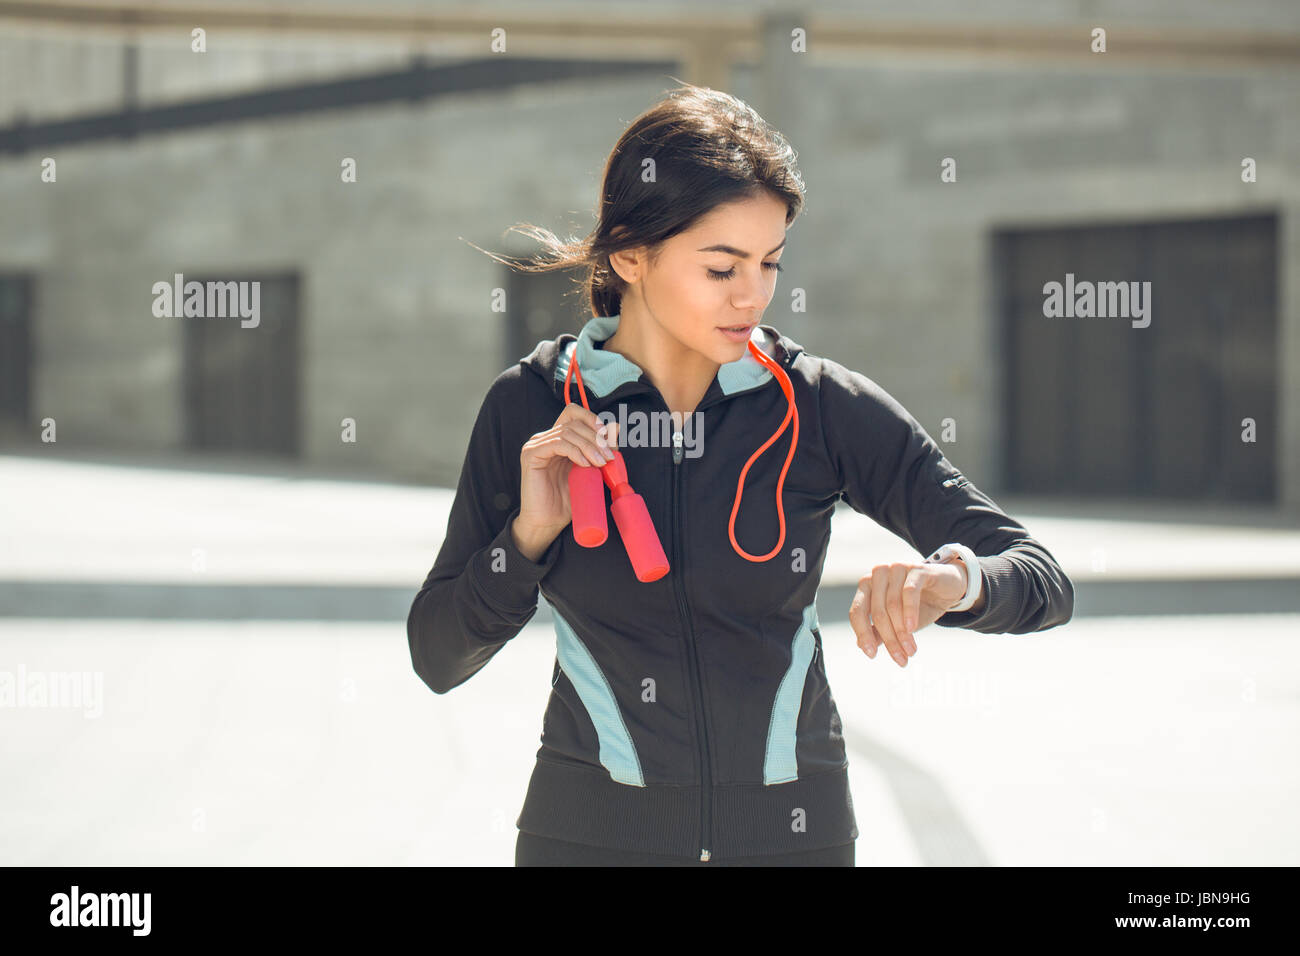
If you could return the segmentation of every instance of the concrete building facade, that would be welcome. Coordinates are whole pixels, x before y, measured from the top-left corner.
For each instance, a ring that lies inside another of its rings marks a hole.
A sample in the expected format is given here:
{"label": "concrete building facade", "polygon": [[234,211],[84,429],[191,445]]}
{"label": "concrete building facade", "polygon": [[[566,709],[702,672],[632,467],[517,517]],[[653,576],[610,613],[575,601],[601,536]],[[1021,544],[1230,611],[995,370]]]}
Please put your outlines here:
{"label": "concrete building facade", "polygon": [[[179,32],[135,36],[13,21],[0,33],[0,291],[10,302],[8,419],[5,449],[39,454],[44,420],[56,421],[58,448],[184,455],[196,449],[197,424],[256,416],[274,423],[263,446],[229,449],[402,480],[454,484],[479,400],[531,333],[578,327],[560,311],[535,327],[510,302],[554,294],[557,284],[528,284],[466,243],[515,255],[532,250],[504,232],[519,221],[580,235],[591,228],[603,161],[624,128],[691,66],[648,48],[643,62],[608,71],[584,61],[567,78],[529,67],[517,80],[348,105],[345,99],[372,78],[403,73],[469,77],[476,59],[384,36],[210,36],[203,55]],[[760,56],[728,66],[725,89],[750,102],[793,141],[808,188],[808,209],[792,229],[777,294],[764,318],[811,350],[863,372],[893,393],[982,488],[1033,493],[1248,500],[1300,511],[1300,14],[1291,4],[1248,4],[1245,28],[1294,41],[1268,58],[1227,61],[1066,60],[865,53],[819,58],[814,30],[805,57],[782,48],[805,11],[773,11],[760,21]],[[239,320],[154,315],[155,284],[185,279],[261,280],[291,347],[259,372],[228,350],[243,332],[206,341],[186,325]],[[1152,281],[1152,323],[1144,329],[1119,319],[1044,318],[1034,289],[1070,270],[1081,280]],[[1111,49],[1122,50],[1127,23],[1116,10],[1061,3],[1038,26],[1087,46],[1094,21],[1106,21]],[[1203,37],[1234,29],[1209,2],[1148,10],[1150,22]],[[268,113],[249,98],[271,87],[309,89],[303,109]],[[157,111],[227,97],[225,119],[182,113],[169,127]],[[1087,463],[1142,457],[1142,466],[1088,472]],[[122,132],[133,110],[158,128]],[[1013,412],[1022,406],[1052,409],[1038,419]],[[792,290],[802,290],[807,311],[792,311]],[[999,4],[1008,21],[1023,6]]]}

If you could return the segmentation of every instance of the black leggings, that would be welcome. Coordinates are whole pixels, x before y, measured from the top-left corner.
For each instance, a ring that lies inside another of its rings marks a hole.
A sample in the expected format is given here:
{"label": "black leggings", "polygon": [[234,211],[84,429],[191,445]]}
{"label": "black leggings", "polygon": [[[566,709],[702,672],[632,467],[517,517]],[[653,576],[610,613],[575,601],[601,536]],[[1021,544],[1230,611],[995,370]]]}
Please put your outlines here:
{"label": "black leggings", "polygon": [[855,866],[855,843],[794,853],[736,858],[707,862],[662,855],[641,853],[586,845],[543,837],[521,830],[516,840],[515,866],[816,866]]}

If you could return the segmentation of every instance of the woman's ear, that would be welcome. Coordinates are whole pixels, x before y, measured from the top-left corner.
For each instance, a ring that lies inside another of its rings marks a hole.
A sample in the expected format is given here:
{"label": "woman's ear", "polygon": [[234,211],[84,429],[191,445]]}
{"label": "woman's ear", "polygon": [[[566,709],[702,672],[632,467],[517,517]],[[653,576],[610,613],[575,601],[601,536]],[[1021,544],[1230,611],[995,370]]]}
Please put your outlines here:
{"label": "woman's ear", "polygon": [[644,247],[636,247],[631,249],[620,250],[610,254],[610,262],[611,268],[621,279],[629,284],[633,284],[639,280],[644,271],[646,262],[646,251]]}

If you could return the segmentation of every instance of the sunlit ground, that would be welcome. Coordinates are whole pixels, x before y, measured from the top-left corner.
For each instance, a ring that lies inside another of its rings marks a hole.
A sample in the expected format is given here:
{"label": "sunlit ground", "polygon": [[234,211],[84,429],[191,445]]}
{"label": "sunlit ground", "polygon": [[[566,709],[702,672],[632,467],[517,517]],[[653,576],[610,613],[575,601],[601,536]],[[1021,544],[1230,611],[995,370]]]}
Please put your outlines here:
{"label": "sunlit ground", "polygon": [[[446,489],[0,456],[0,679],[35,687],[56,676],[87,675],[86,696],[55,708],[17,699],[0,707],[0,861],[10,865],[439,864],[512,865],[515,827],[537,748],[554,660],[554,633],[545,609],[473,679],[444,696],[434,695],[411,670],[404,616],[440,545],[452,496]],[[818,603],[827,665],[849,747],[860,865],[1295,865],[1300,859],[1300,773],[1295,756],[1300,735],[1300,530],[1204,510],[1136,507],[1124,521],[1005,504],[1059,559],[1082,593],[1117,582],[1133,617],[1095,617],[1099,604],[1064,627],[1029,635],[990,635],[931,626],[918,634],[919,653],[906,668],[860,654],[845,618],[845,590],[875,562],[917,557],[904,542],[848,509],[839,511]],[[1251,613],[1178,614],[1193,598],[1214,612],[1233,603]],[[1261,588],[1229,593],[1233,576]],[[1194,576],[1223,578],[1219,584],[1186,583]]]}
{"label": "sunlit ground", "polygon": [[[514,827],[538,742],[554,650],[552,628],[532,623],[476,677],[442,698],[431,694],[411,671],[404,632],[399,626],[237,622],[64,621],[6,619],[3,666],[31,671],[88,671],[102,674],[102,698],[83,707],[0,709],[0,760],[5,768],[4,814],[0,818],[0,858],[10,865],[513,864]],[[1251,618],[1094,619],[1035,636],[988,636],[930,627],[919,634],[919,654],[906,668],[859,653],[846,623],[826,625],[826,665],[845,725],[859,829],[858,865],[985,863],[996,865],[1294,865],[1300,856],[1300,776],[1294,754],[1300,734],[1300,617],[1267,615]]]}

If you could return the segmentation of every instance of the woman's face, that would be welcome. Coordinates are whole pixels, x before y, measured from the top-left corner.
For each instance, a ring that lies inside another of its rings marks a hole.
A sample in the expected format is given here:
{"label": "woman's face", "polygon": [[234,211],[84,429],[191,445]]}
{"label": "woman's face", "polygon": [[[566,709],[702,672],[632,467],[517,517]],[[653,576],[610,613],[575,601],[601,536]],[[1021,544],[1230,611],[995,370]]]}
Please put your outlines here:
{"label": "woman's face", "polygon": [[779,263],[786,237],[786,204],[769,193],[716,207],[687,230],[667,240],[652,263],[641,249],[612,254],[611,262],[620,275],[631,282],[623,297],[624,311],[636,311],[684,346],[720,364],[736,361],[747,352],[748,333],[736,340],[719,330],[724,327],[757,325],[774,293]]}

